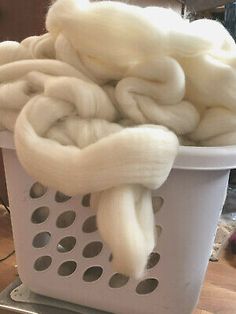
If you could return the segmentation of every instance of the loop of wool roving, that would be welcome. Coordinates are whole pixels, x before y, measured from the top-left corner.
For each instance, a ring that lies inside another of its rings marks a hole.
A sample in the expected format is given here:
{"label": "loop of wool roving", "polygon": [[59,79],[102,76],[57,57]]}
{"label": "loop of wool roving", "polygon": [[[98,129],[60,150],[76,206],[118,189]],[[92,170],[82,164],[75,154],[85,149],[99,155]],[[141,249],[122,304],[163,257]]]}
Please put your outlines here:
{"label": "loop of wool roving", "polygon": [[236,45],[227,31],[220,23],[208,20],[188,21],[169,9],[154,7],[143,8],[113,1],[91,2],[87,0],[58,0],[50,7],[46,20],[47,33],[41,36],[33,36],[25,39],[20,43],[7,41],[0,44],[0,129],[7,129],[14,132],[16,150],[19,160],[27,172],[43,184],[69,195],[92,193],[91,205],[97,212],[97,223],[101,236],[110,247],[113,255],[112,264],[116,271],[137,278],[143,276],[149,255],[155,246],[155,233],[151,194],[151,190],[159,188],[168,177],[178,152],[179,142],[194,145],[236,145]]}

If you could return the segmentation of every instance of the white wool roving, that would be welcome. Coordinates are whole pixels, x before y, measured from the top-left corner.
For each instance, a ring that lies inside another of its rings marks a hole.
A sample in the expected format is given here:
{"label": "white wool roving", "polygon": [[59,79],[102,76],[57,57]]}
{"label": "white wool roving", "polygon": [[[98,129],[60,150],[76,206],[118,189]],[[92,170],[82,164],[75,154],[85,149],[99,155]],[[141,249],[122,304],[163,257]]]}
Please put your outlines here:
{"label": "white wool roving", "polygon": [[236,145],[236,45],[226,29],[218,22],[207,20],[187,21],[171,10],[157,7],[142,8],[114,1],[90,2],[86,0],[58,0],[50,7],[46,20],[47,33],[41,36],[31,36],[20,43],[12,42],[0,43],[0,128],[14,131],[17,155],[25,170],[40,182],[69,195],[92,193],[91,206],[97,210],[98,228],[103,239],[110,246],[113,256],[112,264],[115,270],[128,276],[139,278],[144,274],[148,257],[155,246],[155,233],[151,194],[151,190],[159,188],[167,179],[178,151],[179,142],[191,145]]}
{"label": "white wool roving", "polygon": [[[123,129],[117,124],[106,122],[100,119],[89,121],[83,120],[73,115],[74,108],[70,103],[40,96],[36,96],[26,104],[18,118],[15,129],[15,140],[19,159],[30,174],[46,185],[55,186],[61,191],[69,195],[103,191],[96,205],[98,220],[98,227],[103,237],[111,247],[114,256],[113,263],[116,270],[130,276],[137,278],[142,276],[148,257],[155,245],[155,239],[153,215],[151,203],[151,193],[149,189],[159,188],[166,179],[171,169],[178,146],[178,140],[173,133],[162,127],[153,127],[145,126],[137,128]],[[48,139],[44,138],[45,134]]]}

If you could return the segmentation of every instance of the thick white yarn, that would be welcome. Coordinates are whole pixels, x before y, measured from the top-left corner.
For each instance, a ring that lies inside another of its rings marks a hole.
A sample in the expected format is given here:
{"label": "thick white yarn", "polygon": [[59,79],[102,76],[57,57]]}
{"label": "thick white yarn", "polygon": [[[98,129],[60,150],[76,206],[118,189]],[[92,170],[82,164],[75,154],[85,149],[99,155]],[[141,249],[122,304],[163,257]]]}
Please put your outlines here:
{"label": "thick white yarn", "polygon": [[178,138],[183,143],[192,143],[196,145],[227,145],[236,144],[236,47],[233,40],[223,26],[214,21],[200,20],[191,23],[170,10],[156,7],[142,8],[112,1],[90,3],[86,0],[57,0],[49,10],[45,25],[48,31],[45,35],[29,37],[20,43],[4,42],[0,44],[0,128],[14,131],[16,148],[19,159],[28,173],[44,184],[55,188],[69,195],[92,193],[91,205],[97,210],[97,223],[101,235],[111,248],[113,255],[113,265],[116,271],[138,278],[142,276],[149,256],[155,245],[154,222],[150,190],[160,187],[166,179],[171,169],[178,150]]}

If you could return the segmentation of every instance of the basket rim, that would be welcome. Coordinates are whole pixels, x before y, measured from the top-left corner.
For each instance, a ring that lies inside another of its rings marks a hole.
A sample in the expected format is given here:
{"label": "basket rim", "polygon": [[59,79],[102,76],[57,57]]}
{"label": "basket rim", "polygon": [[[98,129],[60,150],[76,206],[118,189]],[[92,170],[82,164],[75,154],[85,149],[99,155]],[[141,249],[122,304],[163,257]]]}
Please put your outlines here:
{"label": "basket rim", "polygon": [[[194,170],[226,170],[236,168],[236,145],[232,145],[230,146],[207,147],[191,146],[180,146],[178,153],[173,165],[173,169]],[[15,149],[13,133],[5,130],[0,132],[0,148],[7,149]]]}

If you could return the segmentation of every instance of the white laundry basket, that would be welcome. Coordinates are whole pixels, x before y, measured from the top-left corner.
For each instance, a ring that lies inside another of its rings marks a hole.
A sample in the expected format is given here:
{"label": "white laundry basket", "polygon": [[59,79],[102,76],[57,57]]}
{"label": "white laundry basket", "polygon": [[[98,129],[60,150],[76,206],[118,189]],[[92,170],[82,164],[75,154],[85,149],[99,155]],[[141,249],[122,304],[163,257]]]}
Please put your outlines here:
{"label": "white laundry basket", "polygon": [[3,153],[10,204],[17,261],[20,278],[33,292],[114,313],[131,314],[190,314],[196,305],[207,266],[220,213],[225,199],[229,170],[236,166],[236,147],[211,148],[181,147],[173,169],[164,185],[160,189],[153,192],[157,231],[159,235],[157,246],[150,258],[145,277],[139,282],[113,272],[110,261],[112,257],[109,250],[100,238],[96,228],[95,212],[89,205],[88,196],[79,196],[70,198],[56,191],[45,188],[28,176],[22,168],[18,161],[15,153],[12,139],[9,133],[4,132],[0,134],[0,145],[3,149]]}

